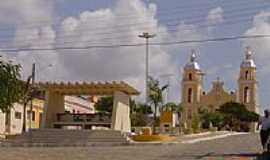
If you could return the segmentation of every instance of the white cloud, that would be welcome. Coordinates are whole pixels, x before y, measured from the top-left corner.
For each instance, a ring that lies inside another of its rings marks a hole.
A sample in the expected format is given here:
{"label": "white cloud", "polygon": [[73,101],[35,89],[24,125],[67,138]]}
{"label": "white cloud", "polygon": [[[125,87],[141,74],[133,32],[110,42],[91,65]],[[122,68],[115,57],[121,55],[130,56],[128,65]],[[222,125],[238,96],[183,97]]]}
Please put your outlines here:
{"label": "white cloud", "polygon": [[[199,39],[203,36],[196,30],[195,26],[182,23],[177,27],[177,32],[172,33],[168,32],[166,26],[160,25],[155,17],[157,8],[155,4],[151,4],[147,6],[140,0],[118,0],[113,8],[100,9],[95,11],[85,11],[81,13],[76,17],[68,17],[63,20],[59,29],[56,31],[49,25],[41,26],[30,28],[23,26],[18,26],[15,35],[14,44],[19,47],[44,48],[48,48],[56,46],[86,46],[98,44],[108,45],[112,44],[133,43],[144,43],[143,39],[137,37],[143,32],[148,32],[152,33],[163,32],[150,41],[164,42],[179,39]],[[19,52],[15,57],[17,62],[21,63],[24,69],[23,74],[26,76],[30,74],[31,67],[31,63],[36,62],[38,67],[37,70],[37,79],[42,80],[69,80],[73,81],[78,80],[126,80],[141,91],[144,96],[145,56],[145,46],[140,47],[118,48],[79,50],[36,51],[30,52]],[[177,77],[180,70],[176,58],[178,58],[180,53],[185,46],[150,46],[150,74],[156,76],[168,73],[174,73]],[[170,92],[175,94],[170,94],[170,96],[178,100],[180,91],[178,81],[173,80]],[[52,19],[52,7],[47,7],[47,14],[41,14],[45,11],[40,12],[41,19]],[[25,23],[36,18],[24,12]],[[37,7],[33,10],[39,10],[40,6],[33,2],[32,7]],[[137,25],[129,25],[129,27],[122,24],[139,24]],[[130,15],[131,18],[123,17],[123,15]],[[53,64],[53,67],[48,68],[48,64]],[[107,37],[115,37],[114,39]]]}
{"label": "white cloud", "polygon": [[[155,13],[155,5],[151,4],[149,8],[145,4],[138,0],[133,1],[119,0],[114,9],[104,9],[91,12],[90,11],[86,11],[80,14],[78,18],[74,17],[70,17],[64,20],[62,24],[61,31],[58,36],[63,37],[70,35],[77,35],[72,37],[72,45],[79,46],[91,45],[90,41],[98,44],[141,43],[145,41],[137,37],[145,30],[139,29],[142,27],[137,25],[129,27],[124,27],[123,35],[127,37],[122,42],[118,42],[120,38],[110,39],[106,37],[121,37],[121,28],[123,31],[123,27],[116,27],[125,24],[135,24],[143,22],[148,22],[142,26],[152,33],[158,32],[159,28],[157,21],[154,17]],[[93,80],[126,80],[130,82],[142,91],[144,87],[145,65],[145,47],[132,47],[128,48],[96,49],[81,51],[75,53],[72,51],[59,51],[62,63],[69,73],[68,77],[74,80],[78,79]],[[170,63],[170,56],[163,50],[159,47],[155,46],[150,46],[150,73],[155,74],[162,72],[171,72],[175,67],[175,65]],[[122,17],[118,15],[132,15],[132,21]],[[111,34],[98,34],[105,32]],[[97,20],[102,17],[102,21]],[[61,43],[60,39],[57,43]],[[104,30],[99,29],[104,27]],[[159,39],[162,37],[155,37]]]}
{"label": "white cloud", "polygon": [[[255,62],[257,66],[257,76],[259,80],[259,84],[258,85],[260,93],[259,92],[261,98],[264,102],[262,108],[267,107],[269,94],[269,78],[270,69],[269,71],[270,65],[269,63],[270,59],[270,53],[269,55],[270,48],[269,43],[270,45],[270,39],[268,38],[259,38],[255,39],[246,39],[242,41],[242,46],[243,48],[249,46],[251,47],[254,53],[253,56],[255,60]],[[244,34],[245,35],[270,35],[270,12],[268,11],[263,11],[254,16],[253,20],[252,25],[249,29],[248,28]]]}
{"label": "white cloud", "polygon": [[[270,39],[268,38],[259,38],[257,39],[247,39],[243,41],[243,47],[248,46],[252,46],[250,47],[254,50],[256,58],[262,63],[268,64],[270,59],[270,55],[269,52],[270,48],[269,43],[270,45]],[[270,35],[270,12],[260,12],[260,13],[255,16],[254,15],[253,23],[252,27],[248,29],[245,33],[245,35]]]}
{"label": "white cloud", "polygon": [[212,25],[219,24],[223,22],[224,22],[224,18],[223,16],[224,12],[222,8],[220,7],[216,7],[218,8],[215,8],[209,11],[207,18],[208,24]]}
{"label": "white cloud", "polygon": [[43,22],[43,24],[49,23],[52,17],[53,3],[53,1],[49,0],[2,0],[0,3],[0,22],[3,23],[13,24],[16,23],[22,23],[31,22],[36,24],[37,20],[39,23]]}
{"label": "white cloud", "polygon": [[[270,56],[269,52],[270,48],[269,43],[270,45],[270,39],[268,38],[259,38],[255,39],[246,39],[242,41],[242,44],[243,48],[249,46],[251,47],[254,52],[253,58],[254,57],[256,61],[261,63],[256,63],[258,69],[259,68],[260,73],[259,76],[268,77],[268,76],[270,72],[269,68],[270,66],[269,62],[270,60]],[[254,16],[252,25],[245,33],[245,35],[270,35],[270,12],[264,11],[261,12]]]}

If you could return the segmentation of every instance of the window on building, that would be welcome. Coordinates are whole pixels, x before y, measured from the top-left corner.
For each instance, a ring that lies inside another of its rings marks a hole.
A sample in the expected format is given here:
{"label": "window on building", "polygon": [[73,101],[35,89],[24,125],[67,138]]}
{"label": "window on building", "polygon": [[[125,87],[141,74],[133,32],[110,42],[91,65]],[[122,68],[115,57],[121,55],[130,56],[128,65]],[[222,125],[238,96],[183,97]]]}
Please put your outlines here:
{"label": "window on building", "polygon": [[[30,120],[31,111],[27,111],[27,119]],[[32,111],[32,121],[35,121],[35,111]]]}
{"label": "window on building", "polygon": [[22,115],[22,113],[21,112],[17,112],[16,110],[15,115],[16,120],[17,119],[21,119]]}
{"label": "window on building", "polygon": [[32,111],[32,121],[35,121],[36,117],[35,119],[35,111]]}
{"label": "window on building", "polygon": [[192,102],[192,88],[190,88],[189,87],[188,92],[187,102],[190,103]]}
{"label": "window on building", "polygon": [[43,113],[39,113],[39,126],[41,126],[42,125]]}
{"label": "window on building", "polygon": [[190,77],[187,79],[192,80],[192,73],[189,73],[188,77]]}
{"label": "window on building", "polygon": [[249,74],[249,72],[247,70],[245,73],[245,78],[247,81]]}
{"label": "window on building", "polygon": [[244,103],[249,103],[250,99],[250,92],[249,87],[245,87],[244,90]]}

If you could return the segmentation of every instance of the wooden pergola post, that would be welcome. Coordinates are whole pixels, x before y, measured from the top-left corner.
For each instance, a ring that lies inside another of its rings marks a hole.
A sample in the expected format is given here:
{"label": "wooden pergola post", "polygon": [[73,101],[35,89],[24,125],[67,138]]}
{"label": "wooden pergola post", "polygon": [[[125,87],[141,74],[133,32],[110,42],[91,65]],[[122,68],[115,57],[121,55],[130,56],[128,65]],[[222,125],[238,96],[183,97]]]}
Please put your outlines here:
{"label": "wooden pergola post", "polygon": [[53,128],[53,122],[57,121],[56,120],[56,114],[59,113],[64,113],[65,110],[64,105],[64,96],[58,93],[51,91],[46,91],[45,103],[44,110],[44,117],[42,123],[42,128]]}
{"label": "wooden pergola post", "polygon": [[115,92],[114,95],[113,111],[112,116],[112,126],[111,126],[113,130],[119,130],[123,132],[130,132],[131,130],[130,110],[129,101],[130,97],[126,94],[122,92]]}

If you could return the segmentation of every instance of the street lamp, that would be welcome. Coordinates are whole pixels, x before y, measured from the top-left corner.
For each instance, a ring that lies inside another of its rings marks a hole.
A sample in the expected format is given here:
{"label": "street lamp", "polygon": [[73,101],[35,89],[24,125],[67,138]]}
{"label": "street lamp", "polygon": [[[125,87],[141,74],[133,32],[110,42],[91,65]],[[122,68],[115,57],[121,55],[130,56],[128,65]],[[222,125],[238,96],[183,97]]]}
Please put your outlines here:
{"label": "street lamp", "polygon": [[148,85],[149,71],[149,38],[153,38],[157,35],[153,34],[149,34],[148,32],[145,32],[140,35],[137,36],[140,38],[144,38],[146,41],[146,54],[145,59],[146,57],[145,63],[145,67],[146,71],[145,76],[145,101],[146,105],[148,102],[148,93],[149,93],[148,89]]}

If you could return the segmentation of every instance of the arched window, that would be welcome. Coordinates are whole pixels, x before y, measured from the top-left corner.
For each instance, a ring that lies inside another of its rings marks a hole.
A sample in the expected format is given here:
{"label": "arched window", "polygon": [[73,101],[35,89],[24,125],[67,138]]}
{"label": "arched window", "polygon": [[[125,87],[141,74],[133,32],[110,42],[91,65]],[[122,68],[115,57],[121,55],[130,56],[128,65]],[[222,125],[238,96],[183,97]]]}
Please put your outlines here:
{"label": "arched window", "polygon": [[190,88],[189,87],[188,92],[187,102],[190,103],[192,102],[192,88]]}
{"label": "arched window", "polygon": [[189,73],[188,78],[189,76],[189,80],[192,80],[192,73]]}
{"label": "arched window", "polygon": [[244,90],[244,103],[249,103],[250,99],[250,92],[249,87],[245,87]]}
{"label": "arched window", "polygon": [[245,73],[245,78],[247,81],[249,74],[249,72],[247,70]]}

